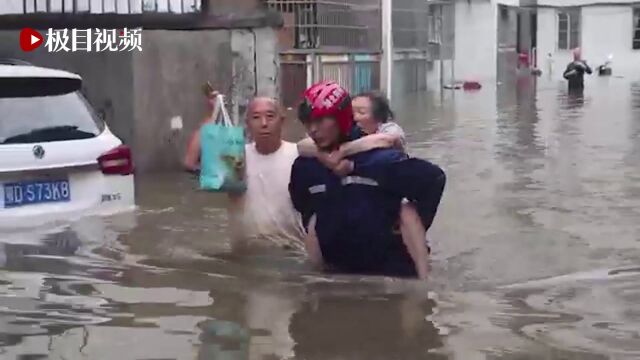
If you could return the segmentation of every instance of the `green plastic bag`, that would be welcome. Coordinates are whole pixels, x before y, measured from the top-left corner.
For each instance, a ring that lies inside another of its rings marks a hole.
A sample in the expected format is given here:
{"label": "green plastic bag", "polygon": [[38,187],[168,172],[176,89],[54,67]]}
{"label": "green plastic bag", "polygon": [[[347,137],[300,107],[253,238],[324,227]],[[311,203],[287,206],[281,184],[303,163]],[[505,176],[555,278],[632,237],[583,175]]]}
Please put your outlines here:
{"label": "green plastic bag", "polygon": [[203,125],[200,132],[201,148],[201,154],[200,189],[215,192],[242,192],[246,191],[245,170],[245,135],[244,128],[232,122],[224,105],[224,99],[222,95],[217,95],[216,106],[213,116],[214,122]]}

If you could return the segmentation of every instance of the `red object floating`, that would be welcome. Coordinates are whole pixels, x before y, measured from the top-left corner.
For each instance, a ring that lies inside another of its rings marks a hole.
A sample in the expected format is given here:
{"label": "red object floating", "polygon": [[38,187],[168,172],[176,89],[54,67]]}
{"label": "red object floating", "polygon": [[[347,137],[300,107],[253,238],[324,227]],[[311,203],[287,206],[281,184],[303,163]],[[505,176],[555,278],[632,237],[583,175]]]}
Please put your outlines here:
{"label": "red object floating", "polygon": [[530,61],[529,54],[525,52],[523,53],[519,53],[518,55],[519,65],[523,67],[529,67],[530,65]]}
{"label": "red object floating", "polygon": [[463,89],[466,90],[478,90],[482,87],[480,83],[476,81],[465,81],[463,84]]}

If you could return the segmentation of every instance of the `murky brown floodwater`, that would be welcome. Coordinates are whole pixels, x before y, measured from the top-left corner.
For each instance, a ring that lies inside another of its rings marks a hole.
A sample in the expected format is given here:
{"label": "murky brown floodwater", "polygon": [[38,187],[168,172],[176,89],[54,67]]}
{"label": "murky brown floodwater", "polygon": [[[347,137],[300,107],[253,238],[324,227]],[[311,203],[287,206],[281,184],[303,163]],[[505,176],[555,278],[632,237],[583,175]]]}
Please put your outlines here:
{"label": "murky brown floodwater", "polygon": [[330,277],[308,271],[299,258],[273,252],[237,258],[229,254],[224,232],[226,221],[222,198],[193,191],[196,182],[185,174],[139,179],[139,212],[106,218],[88,218],[68,226],[1,235],[0,246],[0,358],[7,359],[339,359],[630,359],[640,357],[640,85],[621,78],[593,79],[583,98],[567,97],[562,83],[539,83],[535,91],[530,78],[474,93],[423,95],[398,106],[401,121],[410,135],[413,154],[430,158],[447,169],[449,182],[439,216],[430,236],[434,245],[433,274],[428,284],[375,278]]}

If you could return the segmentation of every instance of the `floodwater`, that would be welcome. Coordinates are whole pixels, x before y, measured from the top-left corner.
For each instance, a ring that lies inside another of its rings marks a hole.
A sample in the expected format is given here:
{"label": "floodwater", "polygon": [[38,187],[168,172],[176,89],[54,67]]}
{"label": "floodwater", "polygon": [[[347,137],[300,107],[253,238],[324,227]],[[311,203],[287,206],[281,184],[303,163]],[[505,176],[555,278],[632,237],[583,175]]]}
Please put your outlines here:
{"label": "floodwater", "polygon": [[640,84],[617,78],[591,78],[584,96],[567,96],[564,84],[525,77],[474,93],[452,92],[416,95],[396,104],[399,121],[408,131],[412,154],[433,160],[447,170],[449,181],[440,211],[430,235],[434,250],[431,279],[425,283],[389,279],[324,275],[310,271],[298,255],[266,250],[242,256],[231,254],[225,235],[226,217],[223,197],[194,191],[196,184],[192,177],[180,174],[138,178],[139,210],[106,218],[90,217],[67,225],[6,234],[0,239],[0,359],[364,359],[640,359]]}

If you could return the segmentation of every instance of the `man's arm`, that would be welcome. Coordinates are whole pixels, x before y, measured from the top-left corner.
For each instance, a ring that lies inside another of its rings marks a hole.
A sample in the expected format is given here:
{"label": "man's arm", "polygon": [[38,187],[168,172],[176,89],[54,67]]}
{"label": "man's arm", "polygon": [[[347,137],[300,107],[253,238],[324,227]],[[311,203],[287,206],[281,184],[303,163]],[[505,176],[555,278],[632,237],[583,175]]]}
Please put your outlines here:
{"label": "man's arm", "polygon": [[573,62],[569,64],[568,64],[564,72],[563,71],[563,76],[567,81],[569,77],[569,73],[570,73],[573,71],[575,71]]}
{"label": "man's arm", "polygon": [[[394,134],[383,134],[379,133],[370,135],[348,142],[341,146],[340,153],[343,157],[348,156],[378,148],[388,148],[401,145],[401,136]],[[312,139],[307,137],[297,143],[298,151],[300,156],[309,157],[317,157],[319,153],[318,149]]]}
{"label": "man's arm", "polygon": [[308,257],[312,266],[318,269],[322,269],[323,261],[322,254],[321,250],[315,229],[316,225],[316,217],[315,215],[311,217],[308,227],[308,231],[304,238],[304,242]]}
{"label": "man's arm", "polygon": [[188,143],[183,163],[185,170],[191,172],[195,172],[199,170],[200,150],[201,152],[200,141],[200,129],[197,129],[192,135]]}
{"label": "man's arm", "polygon": [[200,136],[202,126],[214,121],[209,117],[205,117],[201,122],[197,129],[192,134],[187,145],[185,156],[183,160],[183,165],[186,171],[193,172],[198,172],[200,169],[200,155],[201,151]]}
{"label": "man's arm", "polygon": [[297,159],[292,166],[291,176],[289,186],[289,192],[295,209],[301,213],[302,222],[306,232],[304,242],[308,257],[314,267],[320,268],[323,263],[322,255],[315,229],[316,225],[316,217],[310,201],[310,194],[307,183],[304,178],[305,171]]}
{"label": "man's arm", "polygon": [[289,185],[288,186],[289,193],[294,207],[301,215],[303,224],[308,233],[309,221],[313,215],[313,211],[310,200],[310,194],[305,177],[305,171],[300,161],[299,157],[294,163],[292,167]]}
{"label": "man's arm", "polygon": [[399,146],[401,145],[401,136],[397,134],[390,134],[378,133],[365,136],[347,143],[341,146],[340,151],[342,156],[348,156],[378,148],[389,148]]}
{"label": "man's arm", "polygon": [[446,176],[443,170],[436,165],[424,160],[412,158],[407,158],[409,159],[393,162],[386,168],[386,172],[382,186],[401,197],[408,199],[414,203],[425,228],[428,229],[431,225],[436,214],[444,189],[446,181]]}
{"label": "man's arm", "polygon": [[332,153],[328,153],[320,152],[311,138],[307,137],[297,143],[298,152],[301,157],[315,157],[326,167],[330,169],[339,176],[343,177],[352,171],[353,165],[350,161],[342,158],[343,157],[342,153],[337,151]]}
{"label": "man's arm", "polygon": [[585,72],[588,74],[592,74],[592,70],[590,66],[588,65],[586,61],[583,61],[583,63],[585,67]]}
{"label": "man's arm", "polygon": [[389,121],[382,124],[379,127],[378,133],[365,136],[341,146],[341,152],[342,156],[350,156],[359,153],[368,151],[379,148],[396,148],[405,151],[406,140],[404,131],[397,123]]}
{"label": "man's arm", "polygon": [[297,143],[298,152],[300,156],[309,157],[313,157],[317,156],[319,152],[317,147],[314,142],[310,137],[306,137]]}
{"label": "man's arm", "polygon": [[337,175],[341,177],[345,177],[353,171],[354,165],[352,161],[344,158],[345,157],[379,148],[383,148],[400,147],[402,143],[400,135],[384,134],[379,133],[377,134],[368,135],[353,141],[347,143],[343,145],[338,152],[337,159],[338,159],[337,163],[333,163],[324,158],[318,158],[323,164],[331,169]]}

